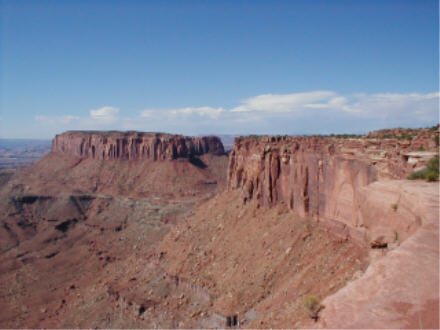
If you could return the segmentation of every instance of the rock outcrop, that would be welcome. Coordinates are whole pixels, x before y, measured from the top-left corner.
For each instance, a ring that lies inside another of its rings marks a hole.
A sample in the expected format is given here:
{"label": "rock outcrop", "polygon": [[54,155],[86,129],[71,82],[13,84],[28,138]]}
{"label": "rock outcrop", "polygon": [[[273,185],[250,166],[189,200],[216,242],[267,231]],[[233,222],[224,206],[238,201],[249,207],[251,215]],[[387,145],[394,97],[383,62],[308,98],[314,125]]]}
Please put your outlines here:
{"label": "rock outcrop", "polygon": [[220,154],[224,154],[224,149],[220,139],[214,136],[200,137],[187,137],[179,135],[166,134],[162,133],[148,133],[131,131],[127,132],[110,131],[106,132],[94,131],[69,131],[55,137],[52,143],[52,152],[62,152],[70,155],[101,160],[119,159],[134,160],[150,160],[154,161],[165,160],[170,160],[182,157],[189,158],[202,155],[207,153]]}
{"label": "rock outcrop", "polygon": [[[417,217],[420,226],[416,232],[404,241],[400,233],[394,237],[394,245],[387,254],[379,258],[371,264],[363,276],[324,300],[325,309],[320,313],[320,321],[306,326],[330,329],[345,328],[357,329],[364,328],[408,328],[437,329],[439,324],[439,183],[418,182],[406,180],[391,180],[389,181],[375,182],[365,190],[364,216],[369,220],[368,226],[376,230],[382,229],[403,227],[402,222],[409,218],[404,212],[412,211],[412,218]],[[400,203],[395,211],[389,208],[390,196],[400,196]],[[390,210],[395,216],[386,215]]]}
{"label": "rock outcrop", "polygon": [[[424,151],[424,157],[413,157],[414,151],[418,149],[409,140],[359,138],[355,139],[343,139],[332,137],[249,137],[236,139],[229,161],[228,182],[228,190],[240,189],[243,202],[255,199],[264,206],[269,207],[281,202],[300,215],[313,218],[325,223],[337,231],[341,231],[348,235],[355,236],[361,241],[365,240],[365,228],[369,226],[369,215],[363,213],[368,211],[364,206],[368,194],[364,188],[376,180],[405,178],[413,169],[421,167],[436,151]],[[418,223],[410,211],[404,215],[409,218],[402,220],[402,205],[399,214],[401,225],[396,224],[395,231],[413,232],[413,223]],[[399,203],[399,195],[384,199],[389,204],[385,210],[392,215],[398,213],[393,211],[393,205]],[[392,233],[386,233],[391,240]],[[369,234],[374,235],[370,227]]]}
{"label": "rock outcrop", "polygon": [[228,187],[230,192],[239,194],[243,203],[253,203],[273,209],[279,208],[281,204],[298,214],[307,218],[310,224],[318,223],[320,228],[342,238],[342,242],[354,242],[369,252],[369,265],[366,271],[348,282],[345,287],[326,297],[322,303],[325,308],[320,312],[318,322],[312,321],[299,327],[313,328],[439,328],[439,184],[419,181],[401,180],[410,172],[423,166],[427,160],[438,153],[437,147],[431,144],[432,139],[426,139],[421,149],[421,139],[402,139],[374,138],[340,139],[333,137],[249,137],[237,139],[229,160]]}

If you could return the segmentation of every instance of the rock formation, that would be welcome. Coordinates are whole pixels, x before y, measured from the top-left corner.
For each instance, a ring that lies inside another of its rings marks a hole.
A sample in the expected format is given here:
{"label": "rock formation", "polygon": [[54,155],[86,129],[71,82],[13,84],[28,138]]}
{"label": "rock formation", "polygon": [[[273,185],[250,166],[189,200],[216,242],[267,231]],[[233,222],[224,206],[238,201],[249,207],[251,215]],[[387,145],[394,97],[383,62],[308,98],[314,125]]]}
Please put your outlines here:
{"label": "rock formation", "polygon": [[[347,136],[311,137],[249,137],[236,139],[228,161],[218,137],[192,138],[167,134],[128,132],[68,132],[54,138],[51,153],[27,168],[21,169],[0,183],[0,284],[0,323],[6,327],[49,328],[95,327],[108,328],[220,328],[228,325],[227,319],[235,316],[245,328],[439,328],[439,307],[439,187],[438,182],[401,180],[410,172],[421,167],[436,153],[438,131],[424,128],[424,132],[393,130],[356,138]],[[303,303],[309,297],[319,302],[319,313],[310,314]]]}
{"label": "rock formation", "polygon": [[59,152],[66,153],[71,155],[102,160],[116,159],[139,160],[150,160],[154,161],[165,160],[170,160],[182,157],[189,158],[207,153],[224,154],[224,148],[219,138],[214,136],[200,137],[187,137],[179,135],[166,134],[162,133],[148,133],[131,131],[127,132],[109,131],[111,132],[89,131],[69,131],[55,137],[52,143],[52,152]]}
{"label": "rock formation", "polygon": [[[357,238],[361,241],[365,240],[365,227],[369,228],[369,236],[374,235],[370,218],[366,213],[365,202],[372,192],[366,190],[368,185],[375,181],[385,179],[403,179],[413,170],[422,166],[436,151],[415,151],[420,147],[407,140],[357,138],[359,139],[342,139],[334,137],[248,137],[236,139],[229,161],[228,178],[228,190],[241,190],[241,197],[244,203],[254,200],[267,207],[283,202],[292,210],[304,217],[310,217],[325,223],[337,231],[342,231]],[[396,220],[396,227],[386,233],[392,239],[392,232],[401,230],[408,234],[413,231],[415,219],[410,210],[403,216],[402,212],[405,207],[401,207],[399,214],[400,222]],[[389,217],[395,214],[391,206],[400,200],[398,194],[387,200],[389,205],[385,209]]]}
{"label": "rock formation", "polygon": [[[369,252],[370,264],[366,273],[323,301],[325,308],[320,315],[318,323],[303,324],[302,327],[343,328],[438,328],[439,244],[438,213],[439,209],[438,183],[419,182],[403,180],[411,171],[423,167],[429,159],[438,153],[438,131],[426,129],[413,132],[417,137],[389,138],[388,131],[354,139],[344,139],[333,137],[249,137],[236,139],[229,161],[228,178],[229,193],[239,193],[243,204],[255,203],[266,208],[278,208],[282,205],[308,219],[310,223],[319,223],[320,227],[342,237],[344,241],[355,242]],[[407,133],[396,130],[390,133],[403,135]],[[257,325],[251,322],[250,327]]]}

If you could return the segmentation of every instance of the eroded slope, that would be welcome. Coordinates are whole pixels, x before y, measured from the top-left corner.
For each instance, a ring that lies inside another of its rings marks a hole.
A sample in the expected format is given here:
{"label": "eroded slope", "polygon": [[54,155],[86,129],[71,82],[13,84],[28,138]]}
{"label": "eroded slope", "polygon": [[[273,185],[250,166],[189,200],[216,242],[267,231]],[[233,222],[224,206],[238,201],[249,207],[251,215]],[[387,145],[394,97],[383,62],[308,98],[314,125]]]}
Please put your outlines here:
{"label": "eroded slope", "polygon": [[[434,147],[420,155],[415,151],[420,145],[410,141],[367,139],[345,139],[314,137],[250,137],[237,139],[230,156],[228,176],[228,191],[203,205],[195,215],[179,225],[167,235],[161,247],[170,273],[190,279],[209,292],[215,312],[224,316],[238,315],[241,325],[247,327],[333,327],[337,328],[368,327],[414,327],[418,319],[420,327],[438,327],[438,276],[438,228],[439,200],[438,183],[414,182],[398,179],[427,162],[426,155],[434,156],[438,152]],[[324,300],[320,323],[313,323],[304,308],[303,301],[308,294]],[[435,141],[427,140],[426,147]]]}
{"label": "eroded slope", "polygon": [[158,326],[174,328],[206,302],[196,300],[182,305],[180,295],[192,296],[185,287],[175,287],[173,279],[164,276],[163,270],[153,264],[156,245],[178,218],[190,214],[194,207],[224,188],[227,157],[211,153],[171,160],[150,159],[140,160],[117,159],[103,160],[61,152],[53,152],[34,164],[19,171],[0,188],[0,235],[1,241],[0,270],[0,325],[7,328],[38,327],[67,328],[74,327],[130,327],[141,328]]}
{"label": "eroded slope", "polygon": [[[286,205],[280,204],[270,209],[258,208],[255,202],[242,206],[238,192],[220,194],[199,208],[195,215],[186,221],[182,221],[166,237],[159,250],[164,254],[164,262],[170,273],[176,276],[189,279],[207,291],[212,301],[212,308],[208,313],[217,313],[223,316],[238,315],[243,327],[301,327],[309,318],[303,307],[303,300],[308,294],[321,298],[333,293],[358,276],[366,267],[367,263],[365,250],[348,240],[338,238],[309,219],[304,219],[289,211]],[[206,326],[222,326],[222,324],[207,322]]]}

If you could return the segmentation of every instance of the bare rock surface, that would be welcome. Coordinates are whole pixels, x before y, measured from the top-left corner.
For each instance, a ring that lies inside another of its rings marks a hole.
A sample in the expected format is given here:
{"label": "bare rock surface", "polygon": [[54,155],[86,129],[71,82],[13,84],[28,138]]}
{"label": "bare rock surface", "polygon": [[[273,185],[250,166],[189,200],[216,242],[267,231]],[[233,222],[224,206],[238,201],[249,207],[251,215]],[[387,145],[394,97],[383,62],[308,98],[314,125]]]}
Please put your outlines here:
{"label": "bare rock surface", "polygon": [[169,160],[181,157],[188,157],[199,156],[207,153],[224,154],[224,149],[220,139],[214,136],[204,137],[190,137],[161,133],[149,133],[129,131],[130,132],[106,131],[70,131],[56,136],[52,143],[52,152],[60,152],[75,156],[87,157],[100,160],[117,159],[142,160]]}
{"label": "bare rock surface", "polygon": [[[396,193],[405,194],[406,200],[401,202],[407,209],[412,211],[414,216],[419,217],[422,226],[412,235],[381,258],[373,262],[362,277],[324,300],[325,309],[321,313],[319,326],[325,328],[438,328],[439,323],[439,184],[403,181],[375,182],[370,189],[370,195],[377,191],[392,190]],[[387,221],[387,217],[377,214],[383,209],[379,207],[373,211],[376,222]]]}
{"label": "bare rock surface", "polygon": [[[342,224],[342,229],[349,227],[344,234],[355,236],[362,242],[365,238],[364,212],[368,209],[364,206],[369,197],[368,186],[375,181],[405,178],[414,168],[423,166],[429,158],[420,158],[415,162],[410,162],[408,156],[415,148],[411,141],[370,139],[340,139],[332,137],[250,137],[237,139],[229,159],[228,180],[228,191],[239,190],[244,203],[254,199],[264,206],[273,206],[282,201],[290,209],[303,217],[308,216],[324,223],[338,231],[338,224]],[[402,202],[400,212],[391,212],[394,204],[399,202],[400,195],[394,191],[387,192],[383,191],[383,196],[374,201],[382,204],[387,200],[387,217],[401,217],[406,204]],[[417,227],[412,219],[404,220],[405,226]],[[405,228],[404,232],[411,232],[415,228]],[[395,230],[399,231],[403,225],[396,225]],[[435,148],[429,152],[432,156],[436,154]]]}
{"label": "bare rock surface", "polygon": [[[351,139],[288,137],[251,137],[237,140],[229,161],[228,184],[229,191],[238,192],[244,204],[253,201],[264,207],[275,207],[281,203],[304,217],[310,217],[333,234],[355,242],[366,249],[370,249],[369,266],[364,275],[360,275],[344,288],[324,300],[319,323],[302,323],[306,327],[343,328],[439,328],[439,236],[438,232],[439,212],[439,184],[418,181],[396,180],[403,178],[414,168],[423,166],[423,161],[437,154],[438,150],[414,151],[420,144],[409,141],[386,139]],[[426,139],[425,147],[432,147],[431,140]],[[288,323],[281,324],[290,327]]]}

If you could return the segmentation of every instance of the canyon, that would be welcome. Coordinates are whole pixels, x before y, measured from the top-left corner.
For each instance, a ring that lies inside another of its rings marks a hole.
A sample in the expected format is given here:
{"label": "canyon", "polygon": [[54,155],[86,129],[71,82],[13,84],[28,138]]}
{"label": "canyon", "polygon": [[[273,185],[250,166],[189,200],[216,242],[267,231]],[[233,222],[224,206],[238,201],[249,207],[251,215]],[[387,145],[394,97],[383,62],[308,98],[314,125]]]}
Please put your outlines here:
{"label": "canyon", "polygon": [[[73,131],[57,135],[52,142],[52,152],[30,166],[21,169],[0,186],[0,279],[0,324],[4,327],[48,327],[163,328],[226,327],[234,315],[242,328],[284,327],[293,328],[438,328],[439,324],[439,187],[438,183],[406,180],[408,174],[423,167],[438,151],[438,127],[434,130],[387,131],[356,137],[320,136],[259,136],[237,137],[228,156],[218,137],[187,137],[162,133]],[[312,295],[320,302],[319,314],[312,317],[303,302]]]}

